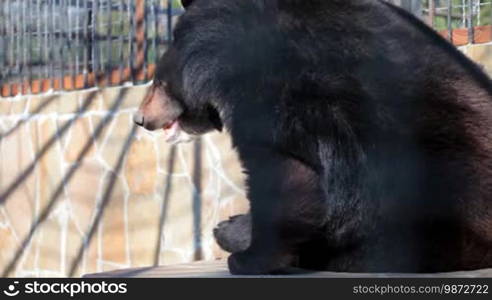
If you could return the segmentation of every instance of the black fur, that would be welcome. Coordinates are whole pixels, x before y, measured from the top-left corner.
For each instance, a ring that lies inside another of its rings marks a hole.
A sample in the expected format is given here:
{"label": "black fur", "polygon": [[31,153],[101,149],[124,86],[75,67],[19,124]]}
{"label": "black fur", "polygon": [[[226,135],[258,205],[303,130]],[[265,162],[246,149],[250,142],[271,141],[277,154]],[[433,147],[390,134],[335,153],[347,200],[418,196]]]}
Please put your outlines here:
{"label": "black fur", "polygon": [[[492,267],[492,85],[488,77],[473,63],[429,28],[404,11],[375,0],[195,0],[178,22],[171,47],[160,62],[157,77],[166,81],[173,99],[182,103],[188,116],[202,116],[212,108],[230,134],[247,175],[248,196],[251,203],[251,244],[247,250],[233,253],[229,259],[230,272],[238,274],[256,274],[275,273],[290,267],[343,271],[372,272],[430,272]],[[226,226],[216,232],[220,243],[233,250],[245,248],[225,234]]]}
{"label": "black fur", "polygon": [[245,251],[249,247],[251,240],[251,217],[248,213],[247,215],[237,215],[229,218],[229,220],[223,221],[219,223],[213,232],[217,242],[222,249],[231,253]]}

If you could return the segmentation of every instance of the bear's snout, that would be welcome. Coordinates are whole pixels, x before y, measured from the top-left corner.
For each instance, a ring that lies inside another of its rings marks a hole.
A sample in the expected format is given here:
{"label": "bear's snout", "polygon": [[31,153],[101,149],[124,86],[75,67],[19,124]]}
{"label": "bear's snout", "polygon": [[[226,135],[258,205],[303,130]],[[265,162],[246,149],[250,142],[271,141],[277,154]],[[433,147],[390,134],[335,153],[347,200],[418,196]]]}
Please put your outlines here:
{"label": "bear's snout", "polygon": [[172,99],[167,93],[164,87],[165,86],[153,84],[147,92],[138,109],[133,116],[133,120],[136,125],[141,126],[148,130],[156,130],[165,127],[174,122],[180,117],[184,110],[182,106],[179,102]]}
{"label": "bear's snout", "polygon": [[141,111],[137,111],[133,116],[133,120],[136,125],[140,126],[144,126],[144,116]]}

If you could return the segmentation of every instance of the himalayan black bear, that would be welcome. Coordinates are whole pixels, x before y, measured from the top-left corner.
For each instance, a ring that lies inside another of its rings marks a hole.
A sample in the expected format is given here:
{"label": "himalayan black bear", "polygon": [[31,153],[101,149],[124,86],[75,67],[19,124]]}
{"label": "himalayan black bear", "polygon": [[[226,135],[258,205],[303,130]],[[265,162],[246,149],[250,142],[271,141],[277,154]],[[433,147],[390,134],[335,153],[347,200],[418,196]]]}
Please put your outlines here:
{"label": "himalayan black bear", "polygon": [[383,1],[373,0],[187,0],[182,3],[186,10],[177,23],[170,46],[159,62],[152,86],[134,117],[136,123],[150,130],[164,128],[170,140],[177,141],[186,133],[193,135],[224,129],[229,133],[246,174],[250,214],[237,216],[220,224],[214,232],[218,243],[232,253],[227,262],[232,274],[277,274],[299,269],[356,272],[437,272],[492,267],[492,83],[482,70],[431,29],[410,14]]}

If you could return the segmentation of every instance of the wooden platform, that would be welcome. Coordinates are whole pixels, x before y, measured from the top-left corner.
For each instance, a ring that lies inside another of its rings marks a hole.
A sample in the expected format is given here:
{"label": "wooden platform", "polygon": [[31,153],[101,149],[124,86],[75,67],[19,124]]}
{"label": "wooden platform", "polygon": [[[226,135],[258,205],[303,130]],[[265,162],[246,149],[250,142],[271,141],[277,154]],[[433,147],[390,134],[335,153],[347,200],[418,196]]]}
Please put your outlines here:
{"label": "wooden platform", "polygon": [[[88,274],[83,277],[110,278],[108,277],[143,278],[205,278],[242,277],[230,275],[225,261],[202,261],[188,264],[162,266],[142,268],[124,269],[101,273]],[[492,269],[484,269],[482,270],[444,273],[426,274],[409,274],[377,273],[373,274],[365,273],[348,273],[326,272],[312,272],[301,274],[291,275],[282,277],[315,277],[329,278],[352,277],[370,277],[374,278],[403,277],[447,277],[451,278],[456,277],[467,277],[471,278],[484,277],[492,277]],[[263,277],[274,277],[272,276],[260,276]]]}

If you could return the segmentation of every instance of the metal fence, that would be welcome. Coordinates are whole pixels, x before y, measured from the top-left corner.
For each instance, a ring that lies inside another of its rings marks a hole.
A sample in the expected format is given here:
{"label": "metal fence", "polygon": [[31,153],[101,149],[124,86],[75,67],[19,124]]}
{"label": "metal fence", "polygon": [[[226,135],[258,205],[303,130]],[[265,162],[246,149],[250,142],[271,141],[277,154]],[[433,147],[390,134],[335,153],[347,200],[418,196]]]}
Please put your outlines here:
{"label": "metal fence", "polygon": [[478,43],[487,42],[491,40],[492,31],[490,29],[492,22],[492,0],[429,0],[423,2],[427,5],[423,8],[423,12],[428,18],[428,23],[437,30],[442,33],[446,32],[445,36],[457,45],[462,45],[468,43]]}
{"label": "metal fence", "polygon": [[33,0],[2,0],[0,4],[0,82],[3,96],[25,93],[37,93],[51,89],[58,90],[63,89],[68,90],[85,88],[97,85],[118,85],[124,82],[144,82],[150,78],[155,60],[165,49],[170,37],[171,27],[182,10],[178,0],[174,0]]}
{"label": "metal fence", "polygon": [[[147,81],[152,76],[156,59],[163,53],[170,38],[173,24],[182,11],[179,0],[2,0],[0,5],[0,91],[2,96],[45,92],[49,90],[66,90],[81,89],[93,86],[119,85],[125,82],[139,83]],[[408,10],[424,20],[456,45],[492,41],[492,0],[387,0]]]}

